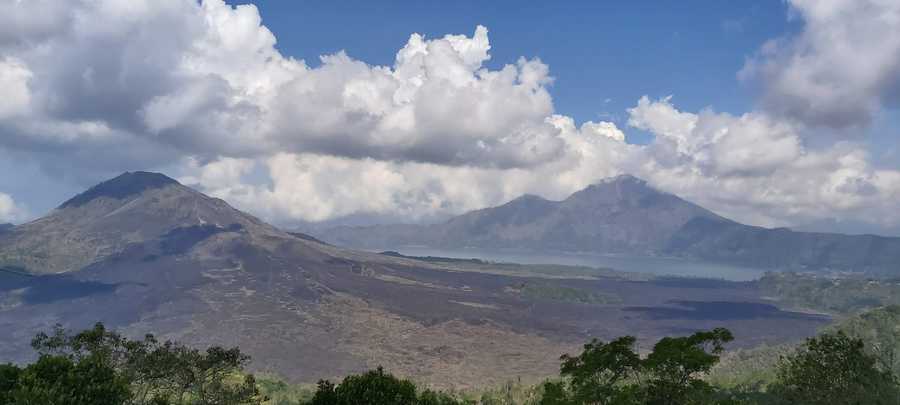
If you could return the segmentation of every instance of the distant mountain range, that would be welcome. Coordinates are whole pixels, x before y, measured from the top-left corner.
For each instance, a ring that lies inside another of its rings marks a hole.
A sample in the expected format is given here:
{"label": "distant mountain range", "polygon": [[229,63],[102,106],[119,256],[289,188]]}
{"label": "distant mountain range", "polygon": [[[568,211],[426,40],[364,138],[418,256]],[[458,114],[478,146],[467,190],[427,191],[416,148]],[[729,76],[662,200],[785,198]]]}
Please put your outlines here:
{"label": "distant mountain range", "polygon": [[[309,383],[383,365],[395,372],[440,386],[461,388],[502,383],[510,376],[537,378],[558,373],[558,355],[577,348],[590,337],[606,338],[628,334],[646,339],[714,326],[731,327],[743,345],[789,341],[814,333],[825,321],[823,317],[782,311],[764,300],[753,283],[635,278],[596,269],[506,265],[469,261],[424,260],[356,251],[329,245],[305,234],[288,233],[160,174],[134,171],[104,182],[65,202],[43,218],[0,231],[0,363],[28,360],[32,353],[28,345],[34,334],[60,323],[69,328],[86,328],[99,320],[134,337],[150,332],[190,344],[239,346],[254,357],[253,369],[277,373],[291,380]],[[571,202],[571,210],[620,205],[641,207],[641,211],[614,212],[583,219],[571,240],[590,246],[595,241],[613,249],[646,245],[663,246],[674,237],[627,229],[630,224],[652,227],[658,217],[672,233],[694,218],[705,218],[717,224],[723,219],[668,195],[646,192],[640,182],[622,180],[590,189]],[[549,229],[559,205],[529,196],[514,203],[505,211],[488,210],[450,223],[456,238],[480,230],[506,235],[511,242],[539,216]],[[591,228],[613,222],[621,232],[614,236],[592,236]],[[605,190],[615,184],[623,188],[620,196],[609,196]],[[547,240],[563,236],[548,232]],[[506,228],[490,226],[495,223],[510,224]]]}
{"label": "distant mountain range", "polygon": [[426,246],[436,248],[509,248],[548,251],[615,253],[678,256],[774,269],[855,271],[896,275],[900,274],[900,239],[870,235],[847,235],[790,231],[784,228],[769,229],[737,223],[674,195],[654,189],[644,181],[629,175],[622,175],[590,186],[561,201],[550,201],[537,196],[525,195],[500,206],[470,212],[435,225],[381,225],[362,227],[338,227],[317,233],[321,239],[342,246],[369,249],[396,249],[406,246]]}

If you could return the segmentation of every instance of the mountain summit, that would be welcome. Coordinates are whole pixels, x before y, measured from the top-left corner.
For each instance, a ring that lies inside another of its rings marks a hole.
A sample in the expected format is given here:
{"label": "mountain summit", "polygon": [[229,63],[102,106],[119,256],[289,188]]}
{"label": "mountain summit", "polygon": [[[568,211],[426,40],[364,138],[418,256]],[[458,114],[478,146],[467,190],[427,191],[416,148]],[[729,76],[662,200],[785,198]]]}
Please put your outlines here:
{"label": "mountain summit", "polygon": [[63,203],[59,208],[62,209],[81,206],[99,198],[106,198],[122,200],[131,196],[138,195],[146,191],[180,184],[175,180],[159,173],[136,171],[138,172],[127,172],[117,177],[99,184]]}
{"label": "mountain summit", "polygon": [[119,253],[131,245],[158,239],[176,230],[202,226],[222,229],[239,227],[260,234],[277,232],[274,228],[245,213],[236,210],[220,199],[212,198],[182,185],[175,180],[159,173],[133,172],[124,174],[99,184],[65,202],[47,216],[14,228],[0,236],[0,265],[19,267],[38,274],[67,272],[77,270],[95,262]]}

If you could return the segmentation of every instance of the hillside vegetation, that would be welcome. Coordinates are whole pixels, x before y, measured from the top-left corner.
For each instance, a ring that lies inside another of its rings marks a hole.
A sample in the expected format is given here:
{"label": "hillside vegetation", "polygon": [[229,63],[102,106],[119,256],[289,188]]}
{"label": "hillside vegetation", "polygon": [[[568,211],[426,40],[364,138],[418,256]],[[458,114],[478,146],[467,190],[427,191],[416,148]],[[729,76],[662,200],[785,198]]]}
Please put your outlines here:
{"label": "hillside vegetation", "polygon": [[860,276],[846,277],[831,277],[820,275],[785,272],[784,273],[768,272],[757,282],[764,294],[790,306],[838,314],[850,315],[869,309],[893,305],[900,305],[900,279],[879,279]]}

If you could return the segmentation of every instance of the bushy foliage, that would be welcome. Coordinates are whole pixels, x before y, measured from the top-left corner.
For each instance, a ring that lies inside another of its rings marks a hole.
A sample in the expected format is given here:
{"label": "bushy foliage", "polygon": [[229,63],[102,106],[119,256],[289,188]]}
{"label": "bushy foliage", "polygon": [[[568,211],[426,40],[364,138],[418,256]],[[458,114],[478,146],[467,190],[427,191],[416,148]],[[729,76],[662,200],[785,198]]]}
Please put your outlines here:
{"label": "bushy foliage", "polygon": [[723,354],[719,363],[710,370],[710,374],[706,379],[709,383],[722,389],[745,391],[760,391],[775,381],[775,370],[781,357],[791,354],[795,348],[793,344],[768,345],[764,344],[757,347],[731,350]]}
{"label": "bushy foliage", "polygon": [[866,352],[863,340],[851,338],[842,332],[832,334],[824,334],[810,339],[793,355],[784,358],[778,369],[778,379],[771,391],[791,404],[830,404],[839,405],[870,404],[900,404],[900,392],[890,371],[879,367],[875,358]]}
{"label": "bushy foliage", "polygon": [[202,351],[169,341],[160,342],[150,334],[139,340],[130,340],[98,323],[94,328],[72,335],[58,325],[51,334],[39,333],[31,343],[39,355],[39,360],[23,369],[10,365],[0,367],[0,404],[126,404],[130,405],[197,404],[259,404],[262,399],[253,375],[243,375],[242,369],[250,359],[236,348],[211,347]]}
{"label": "bushy foliage", "polygon": [[297,405],[310,400],[313,396],[316,389],[315,385],[303,384],[291,384],[274,375],[264,375],[256,377],[256,382],[262,395],[268,399],[265,405]]}
{"label": "bushy foliage", "polygon": [[619,338],[607,343],[594,340],[584,346],[583,352],[577,356],[562,355],[561,375],[567,379],[568,384],[551,382],[544,385],[543,405],[581,404],[652,404],[671,405],[692,403],[711,395],[713,391],[709,384],[701,379],[717,362],[725,344],[734,339],[730,331],[720,328],[709,331],[702,331],[686,337],[666,337],[659,341],[648,356],[642,360],[634,350],[635,338],[628,336]]}
{"label": "bushy foliage", "polygon": [[711,393],[711,386],[699,377],[706,375],[719,360],[719,356],[724,349],[724,344],[734,339],[730,331],[722,327],[709,331],[702,331],[686,337],[667,337],[660,340],[655,346],[642,365],[649,378],[647,384],[648,403],[666,405],[671,405],[688,403],[689,398]]}
{"label": "bushy foliage", "polygon": [[19,367],[9,364],[0,364],[0,404],[8,404],[12,403],[13,396],[17,387],[19,379],[23,371]]}
{"label": "bushy foliage", "polygon": [[[504,384],[498,387],[483,388],[470,397],[477,399],[479,405],[538,405],[544,396],[545,388],[541,385],[526,384],[517,379],[508,381]],[[476,401],[471,402],[476,403]]]}
{"label": "bushy foliage", "polygon": [[894,305],[869,311],[854,317],[845,320],[830,328],[830,332],[842,332],[851,337],[861,340],[865,345],[867,353],[874,357],[879,368],[889,371],[895,376],[900,376],[900,306]]}
{"label": "bushy foliage", "polygon": [[[639,372],[641,367],[641,359],[633,350],[636,340],[633,336],[626,336],[614,340],[608,343],[603,343],[595,339],[584,346],[582,354],[574,357],[567,355],[562,355],[561,376],[570,377],[571,399],[578,403],[598,403],[602,404],[615,403],[622,394],[621,383]],[[550,402],[560,402],[565,393],[560,393],[560,387],[551,385],[546,388],[545,397],[551,398]]]}
{"label": "bushy foliage", "polygon": [[340,384],[336,385],[326,380],[320,381],[315,395],[308,405],[454,405],[463,403],[450,396],[427,390],[417,395],[416,386],[410,381],[398,378],[386,372],[380,367],[379,368],[359,375],[352,375],[345,378]]}
{"label": "bushy foliage", "polygon": [[15,371],[9,366],[5,366],[10,375],[15,374],[15,382],[9,381],[5,384],[8,391],[0,395],[10,404],[24,404],[47,405],[58,404],[81,405],[119,405],[127,402],[131,396],[127,382],[97,356],[86,356],[75,361],[64,356],[56,356],[42,355],[39,360],[22,370]]}

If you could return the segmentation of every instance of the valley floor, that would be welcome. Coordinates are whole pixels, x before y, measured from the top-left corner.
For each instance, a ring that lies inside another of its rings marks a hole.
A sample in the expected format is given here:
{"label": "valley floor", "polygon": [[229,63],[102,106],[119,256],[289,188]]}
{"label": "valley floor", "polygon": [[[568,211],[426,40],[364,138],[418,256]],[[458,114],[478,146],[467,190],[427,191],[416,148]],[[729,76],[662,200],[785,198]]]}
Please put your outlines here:
{"label": "valley floor", "polygon": [[[135,336],[148,332],[192,344],[238,346],[253,357],[253,370],[281,375],[293,382],[314,382],[323,377],[335,378],[384,365],[397,374],[436,388],[463,389],[499,385],[513,377],[533,382],[558,373],[560,354],[575,352],[592,337],[607,339],[634,334],[644,351],[662,336],[688,334],[699,329],[730,328],[736,337],[734,348],[793,342],[812,335],[830,320],[827,316],[782,310],[763,298],[755,283],[699,279],[653,277],[579,267],[458,262],[434,263],[375,255],[315,263],[291,262],[290,257],[267,254],[247,254],[239,260],[205,259],[204,263],[180,261],[154,264],[152,273],[138,268],[126,273],[118,272],[118,265],[99,266],[77,275],[69,281],[114,284],[112,291],[101,289],[76,297],[28,299],[28,286],[5,291],[0,287],[0,301],[8,304],[0,310],[0,342],[0,361],[23,361],[29,336],[60,321],[75,329],[99,320]],[[205,268],[200,275],[188,277],[186,268]]]}

